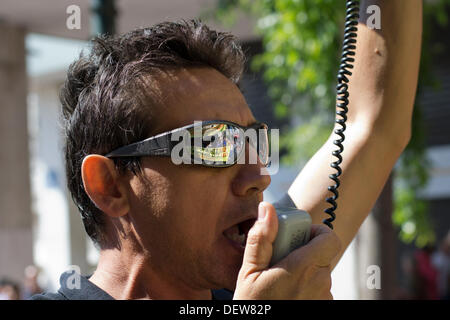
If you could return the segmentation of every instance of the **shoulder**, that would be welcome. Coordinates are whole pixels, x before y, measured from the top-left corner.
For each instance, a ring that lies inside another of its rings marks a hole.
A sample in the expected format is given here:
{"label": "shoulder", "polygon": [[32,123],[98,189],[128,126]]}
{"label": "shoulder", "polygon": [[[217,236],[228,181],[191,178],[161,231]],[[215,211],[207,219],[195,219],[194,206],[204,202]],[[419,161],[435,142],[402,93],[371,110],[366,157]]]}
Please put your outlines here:
{"label": "shoulder", "polygon": [[30,297],[28,300],[69,300],[63,294],[59,292],[53,293],[48,292],[44,292],[40,294],[36,294]]}
{"label": "shoulder", "polygon": [[76,270],[70,270],[63,273],[60,278],[60,289],[55,293],[46,292],[32,296],[29,300],[113,300],[113,298],[107,293],[88,280],[88,277],[80,275]]}
{"label": "shoulder", "polygon": [[233,298],[233,292],[229,290],[225,289],[219,289],[217,290],[212,290],[212,296],[213,300],[232,300]]}

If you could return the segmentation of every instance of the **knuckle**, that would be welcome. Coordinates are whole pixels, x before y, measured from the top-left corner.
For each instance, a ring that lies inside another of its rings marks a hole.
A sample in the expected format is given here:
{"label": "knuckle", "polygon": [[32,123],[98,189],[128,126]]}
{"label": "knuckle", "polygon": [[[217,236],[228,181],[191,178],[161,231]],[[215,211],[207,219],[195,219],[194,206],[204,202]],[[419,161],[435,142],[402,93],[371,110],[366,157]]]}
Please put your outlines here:
{"label": "knuckle", "polygon": [[320,233],[327,234],[333,233],[333,230],[331,229],[327,226],[323,224],[321,224],[320,223],[319,228]]}
{"label": "knuckle", "polygon": [[318,283],[317,283],[320,288],[321,292],[328,292],[331,290],[332,284],[331,271],[329,267],[317,267],[316,276]]}
{"label": "knuckle", "polygon": [[257,246],[262,244],[264,242],[264,238],[262,234],[259,232],[259,228],[255,227],[257,228],[252,228],[249,232],[247,236],[247,245],[253,246]]}
{"label": "knuckle", "polygon": [[324,286],[325,290],[330,291],[332,286],[332,281],[330,273],[327,277],[324,277]]}
{"label": "knuckle", "polygon": [[316,280],[317,273],[319,269],[320,268],[313,264],[309,265],[306,265],[299,268],[292,268],[293,279],[300,285],[311,282],[312,281],[314,282],[319,280],[320,282],[320,278]]}
{"label": "knuckle", "polygon": [[334,244],[336,252],[337,251],[341,251],[342,247],[342,242],[335,232],[332,232],[332,241]]}
{"label": "knuckle", "polygon": [[322,256],[328,258],[326,259],[331,261],[342,249],[343,248],[342,243],[340,239],[336,234],[334,231],[328,234],[327,233],[326,241],[327,245],[326,246],[326,251],[328,253]]}

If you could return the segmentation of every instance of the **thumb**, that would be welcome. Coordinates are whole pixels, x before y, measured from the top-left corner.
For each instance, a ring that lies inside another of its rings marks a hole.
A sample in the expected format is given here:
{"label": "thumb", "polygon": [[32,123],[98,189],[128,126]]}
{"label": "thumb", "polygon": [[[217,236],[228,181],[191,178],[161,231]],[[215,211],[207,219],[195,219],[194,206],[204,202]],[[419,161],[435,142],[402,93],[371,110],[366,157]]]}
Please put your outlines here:
{"label": "thumb", "polygon": [[273,250],[272,245],[276,237],[278,229],[278,220],[275,208],[270,204],[266,202],[260,202],[258,209],[258,219],[248,233],[241,271],[244,277],[252,273],[264,270],[268,267],[271,259]]}

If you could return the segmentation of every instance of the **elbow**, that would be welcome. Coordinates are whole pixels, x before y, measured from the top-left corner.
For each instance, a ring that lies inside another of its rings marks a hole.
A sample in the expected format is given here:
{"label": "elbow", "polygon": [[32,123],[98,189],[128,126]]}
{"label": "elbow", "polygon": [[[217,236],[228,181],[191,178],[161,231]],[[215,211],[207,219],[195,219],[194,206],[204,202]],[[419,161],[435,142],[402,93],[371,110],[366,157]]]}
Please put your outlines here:
{"label": "elbow", "polygon": [[398,144],[402,152],[407,147],[411,140],[412,136],[412,129],[410,125],[407,129],[408,130],[404,130],[399,137],[399,141]]}
{"label": "elbow", "polygon": [[402,123],[400,120],[396,122],[384,122],[377,126],[372,127],[372,132],[383,139],[389,145],[396,150],[403,152],[406,148],[410,142],[412,138],[412,121],[406,121]]}
{"label": "elbow", "polygon": [[399,151],[400,153],[404,151],[410,142],[412,137],[412,132],[411,128],[406,129],[408,130],[397,131],[393,133],[386,137],[384,138],[388,141],[390,141],[391,146],[395,149]]}
{"label": "elbow", "polygon": [[380,144],[391,149],[402,153],[410,142],[412,137],[412,129],[410,125],[402,126],[389,124],[377,125],[370,125],[364,124],[360,122],[355,122],[348,125],[349,136],[350,135],[356,136],[362,143],[370,141],[375,141]]}

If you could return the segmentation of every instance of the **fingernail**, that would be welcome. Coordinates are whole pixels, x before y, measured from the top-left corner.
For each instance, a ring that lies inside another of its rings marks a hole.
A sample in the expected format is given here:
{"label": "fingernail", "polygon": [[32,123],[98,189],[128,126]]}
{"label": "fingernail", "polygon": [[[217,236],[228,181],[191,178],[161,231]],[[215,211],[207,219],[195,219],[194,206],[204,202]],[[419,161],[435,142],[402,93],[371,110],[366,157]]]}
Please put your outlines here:
{"label": "fingernail", "polygon": [[258,220],[264,220],[266,216],[267,212],[267,209],[265,205],[261,202],[259,205],[258,212]]}

